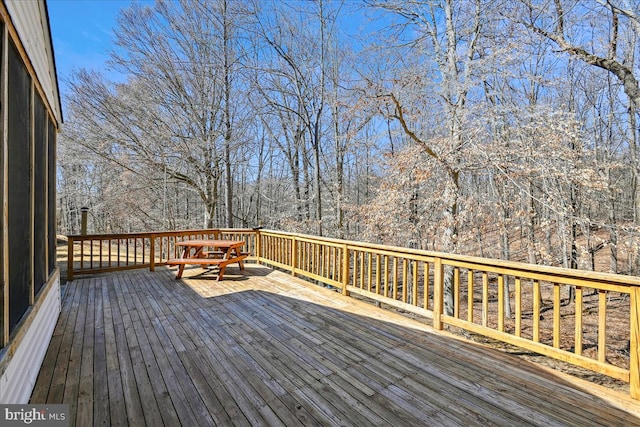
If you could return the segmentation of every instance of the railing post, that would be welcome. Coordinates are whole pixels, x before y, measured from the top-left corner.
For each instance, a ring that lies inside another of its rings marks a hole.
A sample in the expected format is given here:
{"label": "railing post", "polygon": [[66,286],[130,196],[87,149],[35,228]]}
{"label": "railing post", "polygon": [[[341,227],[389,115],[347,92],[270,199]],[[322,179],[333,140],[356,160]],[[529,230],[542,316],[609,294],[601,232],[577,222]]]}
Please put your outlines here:
{"label": "railing post", "polygon": [[67,257],[68,255],[67,270],[67,281],[72,281],[73,279],[74,258],[73,245],[73,238],[69,236],[68,241],[68,252]]}
{"label": "railing post", "polygon": [[348,296],[349,294],[347,288],[349,282],[350,270],[350,260],[348,247],[346,244],[342,246],[343,253],[342,284],[343,289],[342,290],[342,295]]}
{"label": "railing post", "polygon": [[89,208],[87,207],[82,207],[81,210],[81,235],[87,235],[87,219]]}
{"label": "railing post", "polygon": [[150,237],[150,271],[154,272],[155,270],[155,240],[156,238],[155,234],[151,234]]}
{"label": "railing post", "polygon": [[256,263],[259,264],[261,263],[261,234],[259,229],[257,230],[256,231],[255,243],[256,259]]}
{"label": "railing post", "polygon": [[297,260],[298,256],[297,251],[297,241],[295,236],[292,236],[291,243],[291,268],[292,268],[291,272],[292,276],[296,277],[296,270],[298,266]]}
{"label": "railing post", "polygon": [[433,317],[433,327],[438,330],[442,330],[443,328],[442,316],[444,303],[444,278],[442,260],[441,258],[435,258],[434,265],[434,293],[433,300],[434,298]]}
{"label": "railing post", "polygon": [[640,400],[640,286],[631,287],[630,298],[630,303],[631,307],[630,314],[630,394],[633,399]]}

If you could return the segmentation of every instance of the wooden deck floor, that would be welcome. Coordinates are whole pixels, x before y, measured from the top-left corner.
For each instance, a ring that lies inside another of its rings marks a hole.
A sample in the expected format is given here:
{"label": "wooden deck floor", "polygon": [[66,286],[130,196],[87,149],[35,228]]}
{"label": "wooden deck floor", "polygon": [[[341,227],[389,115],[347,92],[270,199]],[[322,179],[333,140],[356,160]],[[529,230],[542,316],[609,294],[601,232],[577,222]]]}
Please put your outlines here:
{"label": "wooden deck floor", "polygon": [[186,270],[184,280],[174,280],[174,271],[135,271],[78,279],[67,285],[62,312],[32,396],[32,403],[69,403],[72,425],[147,425],[151,426],[250,425],[397,426],[497,425],[512,426],[535,425],[612,425],[625,426],[640,425],[640,405],[621,393],[610,392],[502,353],[430,329],[417,322],[265,268],[249,265],[243,276],[232,266],[222,282],[194,274],[201,270]]}

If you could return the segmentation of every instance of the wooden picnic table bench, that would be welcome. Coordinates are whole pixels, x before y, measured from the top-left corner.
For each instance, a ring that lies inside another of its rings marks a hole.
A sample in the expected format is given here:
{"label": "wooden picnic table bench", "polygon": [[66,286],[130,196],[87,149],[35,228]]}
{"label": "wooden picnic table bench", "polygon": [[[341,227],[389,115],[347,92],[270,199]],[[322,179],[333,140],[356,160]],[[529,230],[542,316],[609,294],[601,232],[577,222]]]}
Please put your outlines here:
{"label": "wooden picnic table bench", "polygon": [[[218,267],[217,281],[223,280],[226,265],[237,263],[242,271],[244,268],[244,260],[249,254],[241,252],[240,248],[245,245],[245,241],[221,240],[186,240],[175,244],[184,248],[181,257],[167,260],[167,265],[178,265],[179,269],[176,275],[176,280],[181,278],[186,265],[199,265],[203,268],[210,266]],[[211,248],[211,251],[205,251],[205,248]]]}

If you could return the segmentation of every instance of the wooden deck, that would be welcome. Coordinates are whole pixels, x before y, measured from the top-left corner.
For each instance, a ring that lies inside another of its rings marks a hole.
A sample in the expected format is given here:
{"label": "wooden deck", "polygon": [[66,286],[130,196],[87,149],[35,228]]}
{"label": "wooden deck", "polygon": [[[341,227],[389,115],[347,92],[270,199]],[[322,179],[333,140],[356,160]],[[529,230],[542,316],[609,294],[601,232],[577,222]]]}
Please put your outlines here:
{"label": "wooden deck", "polygon": [[640,426],[640,405],[622,393],[616,393],[426,327],[420,323],[266,268],[248,264],[244,275],[235,266],[228,269],[223,282],[215,282],[215,276],[198,276],[199,269],[186,270],[182,280],[175,280],[175,272],[164,269],[154,272],[141,270],[77,279],[67,285],[62,312],[32,396],[32,403],[69,403],[72,425],[144,425],[155,426],[246,425],[427,426],[518,425],[599,425]]}

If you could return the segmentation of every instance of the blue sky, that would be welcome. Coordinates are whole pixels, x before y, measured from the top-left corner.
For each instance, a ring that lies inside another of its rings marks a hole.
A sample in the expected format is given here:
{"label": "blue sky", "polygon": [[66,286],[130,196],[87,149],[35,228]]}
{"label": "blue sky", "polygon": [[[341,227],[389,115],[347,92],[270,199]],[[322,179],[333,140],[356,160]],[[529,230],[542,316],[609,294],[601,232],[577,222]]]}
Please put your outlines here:
{"label": "blue sky", "polygon": [[111,47],[113,30],[116,24],[116,18],[120,10],[129,6],[132,0],[49,0],[47,2],[60,88],[62,95],[67,91],[65,81],[69,76],[73,69],[84,68],[99,70],[103,69],[108,58],[106,52]]}
{"label": "blue sky", "polygon": [[[81,68],[102,71],[105,67],[108,58],[107,51],[112,48],[113,34],[119,11],[130,6],[131,0],[47,0],[51,31],[53,40],[60,91],[63,98],[67,91],[66,80],[70,77],[72,70]],[[357,8],[357,3],[351,4],[347,3],[348,7],[343,10],[348,20],[354,20],[344,28],[359,34],[362,16],[354,18]],[[155,0],[132,0],[139,3],[148,3],[153,4]],[[117,78],[114,72],[108,75],[112,79]],[[372,24],[367,19],[367,26]],[[354,5],[355,9],[351,10]]]}

